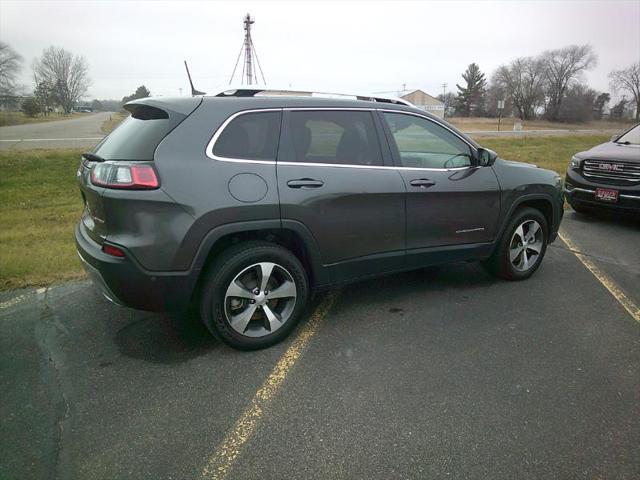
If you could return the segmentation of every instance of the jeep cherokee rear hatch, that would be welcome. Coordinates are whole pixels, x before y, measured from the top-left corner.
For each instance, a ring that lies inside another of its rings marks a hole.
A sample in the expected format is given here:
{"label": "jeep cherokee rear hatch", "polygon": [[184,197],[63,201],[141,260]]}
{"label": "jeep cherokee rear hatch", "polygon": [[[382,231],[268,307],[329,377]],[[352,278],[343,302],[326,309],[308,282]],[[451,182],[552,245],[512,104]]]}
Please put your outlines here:
{"label": "jeep cherokee rear hatch", "polygon": [[165,100],[143,99],[128,103],[124,107],[130,114],[113,132],[106,137],[90,152],[83,154],[81,164],[78,171],[78,180],[84,204],[82,220],[86,233],[97,243],[102,244],[107,237],[109,220],[105,206],[106,197],[112,197],[117,192],[141,195],[144,191],[155,190],[160,187],[161,180],[153,164],[154,153],[159,143],[191,113],[201,102],[201,98],[184,98]]}

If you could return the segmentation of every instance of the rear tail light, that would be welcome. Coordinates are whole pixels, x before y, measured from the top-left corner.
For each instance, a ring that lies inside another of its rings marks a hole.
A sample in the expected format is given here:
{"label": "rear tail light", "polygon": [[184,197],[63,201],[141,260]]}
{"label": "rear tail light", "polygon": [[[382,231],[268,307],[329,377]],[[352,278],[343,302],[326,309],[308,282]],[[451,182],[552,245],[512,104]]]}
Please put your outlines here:
{"label": "rear tail light", "polygon": [[109,255],[116,257],[121,257],[119,258],[125,257],[125,255],[124,251],[119,248],[112,245],[107,244],[103,244],[102,248],[103,252]]}
{"label": "rear tail light", "polygon": [[153,167],[147,164],[130,164],[119,162],[106,162],[95,165],[91,172],[91,180],[92,184],[106,188],[119,189],[144,190],[159,188],[159,181],[156,173]]}

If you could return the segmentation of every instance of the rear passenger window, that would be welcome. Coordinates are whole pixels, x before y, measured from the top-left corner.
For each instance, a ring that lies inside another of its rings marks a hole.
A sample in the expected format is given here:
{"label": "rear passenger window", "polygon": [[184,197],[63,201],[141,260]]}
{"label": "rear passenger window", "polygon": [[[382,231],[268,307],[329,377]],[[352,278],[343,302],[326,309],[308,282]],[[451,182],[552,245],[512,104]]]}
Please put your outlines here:
{"label": "rear passenger window", "polygon": [[238,159],[261,160],[275,160],[276,156],[280,132],[281,112],[255,112],[242,114],[233,119],[224,129],[213,147],[213,155],[220,157]]}
{"label": "rear passenger window", "polygon": [[290,129],[293,145],[294,161],[298,162],[373,166],[382,165],[382,159],[380,147],[371,112],[366,111],[292,111],[290,115]]}

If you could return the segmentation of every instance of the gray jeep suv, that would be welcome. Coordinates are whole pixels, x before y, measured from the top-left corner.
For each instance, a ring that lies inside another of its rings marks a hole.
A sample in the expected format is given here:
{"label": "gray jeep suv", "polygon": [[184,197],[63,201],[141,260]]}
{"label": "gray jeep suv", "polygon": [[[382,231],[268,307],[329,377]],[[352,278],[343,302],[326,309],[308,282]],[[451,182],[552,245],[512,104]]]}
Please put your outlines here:
{"label": "gray jeep suv", "polygon": [[527,279],[540,265],[548,243],[555,239],[563,213],[562,181],[556,173],[525,164],[502,160],[439,118],[397,100],[357,97],[346,99],[273,95],[257,90],[237,90],[215,96],[140,99],[124,106],[132,114],[91,152],[83,155],[77,176],[85,208],[75,234],[78,252],[89,275],[107,298],[119,304],[152,311],[181,310],[195,303],[212,334],[235,348],[252,349],[268,346],[288,336],[303,312],[311,292],[377,275],[451,262],[481,260],[499,277],[511,280]]}

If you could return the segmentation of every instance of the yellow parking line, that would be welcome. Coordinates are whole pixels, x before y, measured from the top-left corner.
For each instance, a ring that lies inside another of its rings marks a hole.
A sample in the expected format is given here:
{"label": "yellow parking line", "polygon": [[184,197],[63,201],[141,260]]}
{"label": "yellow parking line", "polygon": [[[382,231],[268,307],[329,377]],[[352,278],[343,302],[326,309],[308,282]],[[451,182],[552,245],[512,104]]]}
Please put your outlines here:
{"label": "yellow parking line", "polygon": [[281,357],[266,380],[255,394],[248,409],[240,416],[229,433],[218,446],[201,473],[203,478],[218,480],[225,478],[239,455],[244,444],[252,437],[265,410],[283,383],[288,373],[305,350],[310,340],[316,332],[340,293],[336,291],[329,294],[313,313],[311,318],[301,330],[292,344]]}
{"label": "yellow parking line", "polygon": [[604,273],[586,256],[580,252],[578,248],[568,236],[564,233],[559,233],[560,238],[581,262],[600,282],[637,322],[640,322],[640,309],[617,285],[617,284]]}

